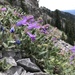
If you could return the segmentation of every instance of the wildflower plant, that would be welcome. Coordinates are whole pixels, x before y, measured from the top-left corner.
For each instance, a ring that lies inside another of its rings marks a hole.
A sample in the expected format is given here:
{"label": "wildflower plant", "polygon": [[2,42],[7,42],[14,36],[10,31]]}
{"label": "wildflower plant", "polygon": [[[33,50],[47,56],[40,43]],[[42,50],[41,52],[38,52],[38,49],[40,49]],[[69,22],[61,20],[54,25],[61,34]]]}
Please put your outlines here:
{"label": "wildflower plant", "polygon": [[[69,52],[62,55],[60,52],[60,49],[57,48],[53,46],[53,45],[52,41],[57,39],[55,38],[52,40],[51,41],[52,37],[50,34],[49,24],[45,24],[44,26],[42,18],[40,16],[37,20],[33,15],[26,14],[25,12],[22,12],[22,9],[16,9],[16,10],[11,7],[12,6],[8,6],[5,8],[6,7],[1,7],[0,10],[0,18],[1,16],[0,21],[1,21],[0,28],[0,47],[3,46],[2,50],[6,50],[11,49],[15,50],[19,49],[21,51],[22,55],[22,57],[31,57],[35,58],[38,64],[42,66],[43,66],[44,70],[45,71],[51,74],[52,75],[53,75],[53,73],[60,75],[69,75],[69,72],[71,72],[73,68],[69,63],[68,60],[70,52],[69,54]],[[74,56],[74,55],[69,58],[72,60],[73,60]],[[66,69],[68,68],[71,67],[71,69],[70,70]],[[72,51],[73,52],[74,52],[73,48]],[[70,74],[72,75],[72,73]],[[9,8],[10,7],[12,8]],[[2,65],[2,62],[1,63]],[[6,68],[7,70],[7,67]]]}
{"label": "wildflower plant", "polygon": [[41,40],[41,37],[45,36],[47,33],[46,34],[44,33],[48,31],[44,29],[47,28],[45,26],[40,24],[41,21],[42,23],[42,19],[35,20],[33,15],[28,15],[22,14],[14,10],[9,9],[11,8],[5,7],[7,8],[2,7],[1,10],[2,8],[1,13],[1,18],[2,16],[1,21],[0,34],[1,32],[0,36],[1,34],[1,45],[5,46],[3,47],[9,49],[10,48],[14,48],[14,49],[18,48],[26,51],[28,54],[29,56],[29,53],[36,53],[35,49],[36,50],[34,47],[36,46],[37,48],[37,44],[39,44],[41,41],[40,42],[36,43],[37,39],[39,41],[39,37]]}

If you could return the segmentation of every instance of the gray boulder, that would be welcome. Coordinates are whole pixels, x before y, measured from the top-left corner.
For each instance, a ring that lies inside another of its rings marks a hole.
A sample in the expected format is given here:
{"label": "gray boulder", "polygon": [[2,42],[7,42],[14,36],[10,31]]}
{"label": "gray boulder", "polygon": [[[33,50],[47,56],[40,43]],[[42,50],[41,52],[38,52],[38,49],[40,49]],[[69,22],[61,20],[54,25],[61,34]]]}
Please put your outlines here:
{"label": "gray boulder", "polygon": [[15,50],[8,49],[10,50],[5,51],[7,50],[2,51],[3,58],[4,57],[11,57],[9,56],[14,57],[16,55],[14,51]]}
{"label": "gray boulder", "polygon": [[8,74],[4,73],[0,72],[0,75],[6,75]]}
{"label": "gray boulder", "polygon": [[2,52],[0,50],[0,58],[2,58]]}
{"label": "gray boulder", "polygon": [[21,75],[49,75],[49,74],[41,72],[33,72],[35,73],[27,72],[26,74],[26,71],[23,71]]}
{"label": "gray boulder", "polygon": [[32,62],[31,62],[30,58],[25,58],[27,59],[21,59],[17,61],[17,63],[18,65],[23,67],[23,69],[24,67],[26,71],[35,72],[40,72],[41,71],[39,67],[35,64]]}
{"label": "gray boulder", "polygon": [[21,75],[21,74],[24,69],[20,66],[15,66],[10,69],[6,71],[7,75]]}
{"label": "gray boulder", "polygon": [[49,75],[49,74],[41,72],[37,72],[37,73],[32,74],[34,75]]}
{"label": "gray boulder", "polygon": [[10,69],[12,66],[17,66],[17,64],[15,60],[11,57],[5,57],[1,59],[0,60],[1,63],[0,68],[1,72],[2,71]]}
{"label": "gray boulder", "polygon": [[[6,51],[2,51],[2,55],[3,57],[10,57],[10,56],[14,58],[15,60],[21,59],[22,57],[20,50],[16,50],[16,51],[12,49],[10,49]],[[0,54],[0,57],[1,57],[1,54]],[[1,52],[0,53],[1,53]]]}
{"label": "gray boulder", "polygon": [[17,64],[15,60],[11,57],[7,58],[6,57],[6,62],[12,66],[17,66]]}
{"label": "gray boulder", "polygon": [[15,54],[14,59],[17,60],[21,59],[22,57],[21,51],[20,50],[16,50],[18,51],[15,51]]}

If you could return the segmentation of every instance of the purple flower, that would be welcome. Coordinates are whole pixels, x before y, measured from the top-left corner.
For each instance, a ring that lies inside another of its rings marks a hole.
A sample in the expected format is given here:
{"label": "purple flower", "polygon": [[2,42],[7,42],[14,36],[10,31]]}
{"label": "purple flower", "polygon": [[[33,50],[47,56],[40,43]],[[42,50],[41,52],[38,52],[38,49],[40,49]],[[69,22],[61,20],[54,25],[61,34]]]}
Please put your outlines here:
{"label": "purple flower", "polygon": [[55,37],[53,37],[52,40],[53,41],[57,40],[57,38]]}
{"label": "purple flower", "polygon": [[20,22],[17,22],[16,26],[21,26],[22,24],[22,20],[18,21]]}
{"label": "purple flower", "polygon": [[29,24],[28,28],[29,30],[35,28],[37,29],[41,27],[40,26],[39,24],[35,22],[36,23],[33,23]]}
{"label": "purple flower", "polygon": [[75,55],[71,55],[73,56],[70,56],[70,61],[72,61],[74,59]]}
{"label": "purple flower", "polygon": [[42,17],[39,17],[37,20],[38,23],[42,23],[43,21]]}
{"label": "purple flower", "polygon": [[18,21],[16,25],[17,26],[27,25],[30,21],[30,23],[35,20],[32,20],[35,18],[31,15],[28,16],[22,16],[22,20]]}
{"label": "purple flower", "polygon": [[30,24],[34,22],[35,22],[34,16],[32,15],[27,15],[29,16],[24,16],[21,18],[26,19],[27,25],[29,23]]}
{"label": "purple flower", "polygon": [[43,22],[43,19],[40,19],[36,22],[41,23]]}
{"label": "purple flower", "polygon": [[49,27],[49,24],[47,24],[45,25],[40,28],[41,32],[45,34],[49,32],[47,31]]}
{"label": "purple flower", "polygon": [[28,21],[35,18],[34,17],[33,15],[29,15],[25,18],[27,18],[27,22]]}
{"label": "purple flower", "polygon": [[70,62],[71,66],[74,62],[72,62],[74,61]]}
{"label": "purple flower", "polygon": [[73,64],[73,61],[75,57],[75,54],[74,54],[70,56],[70,64]]}
{"label": "purple flower", "polygon": [[15,30],[13,26],[10,30],[11,33],[14,33]]}
{"label": "purple flower", "polygon": [[75,52],[75,46],[74,46],[70,49],[74,54]]}
{"label": "purple flower", "polygon": [[43,26],[41,29],[40,27],[41,32],[46,34],[46,30]]}
{"label": "purple flower", "polygon": [[27,19],[27,17],[26,16],[22,16],[22,19]]}
{"label": "purple flower", "polygon": [[5,11],[8,10],[4,7],[5,8],[1,8],[1,11]]}
{"label": "purple flower", "polygon": [[13,14],[19,17],[21,17],[21,14],[16,11],[14,11]]}
{"label": "purple flower", "polygon": [[18,21],[16,25],[17,26],[21,26],[26,24],[26,22],[27,24],[26,19],[21,19],[23,20]]}
{"label": "purple flower", "polygon": [[32,19],[28,22],[30,23],[34,23],[35,21],[35,19]]}
{"label": "purple flower", "polygon": [[19,45],[21,42],[18,38],[15,43]]}
{"label": "purple flower", "polygon": [[35,39],[36,35],[34,35],[29,32],[27,32],[27,33],[33,42]]}

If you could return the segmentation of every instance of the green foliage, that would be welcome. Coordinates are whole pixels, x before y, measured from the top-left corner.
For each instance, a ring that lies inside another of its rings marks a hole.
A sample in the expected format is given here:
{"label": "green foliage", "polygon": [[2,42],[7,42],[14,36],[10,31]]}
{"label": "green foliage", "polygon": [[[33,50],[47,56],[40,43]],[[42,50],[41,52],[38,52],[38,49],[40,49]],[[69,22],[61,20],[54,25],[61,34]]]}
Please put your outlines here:
{"label": "green foliage", "polygon": [[65,33],[62,33],[61,39],[65,41],[66,41],[66,38]]}
{"label": "green foliage", "polygon": [[61,23],[60,19],[59,12],[58,10],[55,10],[55,26],[59,29],[61,29]]}
{"label": "green foliage", "polygon": [[[72,45],[74,45],[74,43],[73,43],[75,40],[75,16],[69,13],[61,11],[57,9],[55,11],[51,11],[48,9],[44,7],[42,7],[42,11],[49,15],[52,19],[50,24],[57,27],[59,29],[65,32],[68,38],[69,38],[71,39],[70,43],[68,40],[67,42]],[[45,23],[47,23],[46,21]],[[72,40],[72,44],[71,42]],[[69,35],[69,33],[70,33],[70,34]]]}
{"label": "green foliage", "polygon": [[69,44],[74,45],[74,40],[70,37],[68,35],[66,42],[71,43]]}
{"label": "green foliage", "polygon": [[[10,33],[10,31],[9,31],[12,26],[14,26],[14,25],[17,21],[21,20],[17,14],[13,14],[15,10],[22,15],[26,15],[24,16],[28,15],[24,13],[26,12],[22,12],[21,8],[19,11],[17,8],[17,10],[14,8],[15,9],[7,7],[9,9],[5,12],[1,12],[0,15],[1,18],[0,18],[2,25],[3,23],[4,31],[1,31],[0,29],[0,43],[1,47],[2,45],[4,46],[3,50],[8,50],[9,48],[13,48],[13,50],[17,50],[17,49],[21,50],[22,56],[25,57],[34,57],[36,59],[37,63],[43,67],[45,72],[47,72],[52,75],[56,75],[54,74],[61,75],[74,75],[75,72],[74,71],[75,67],[71,65],[70,66],[69,58],[71,54],[68,50],[67,53],[65,50],[63,53],[63,50],[61,50],[55,47],[54,46],[51,39],[52,37],[49,32],[50,29],[49,28],[47,29],[48,33],[45,34],[40,32],[40,29],[34,29],[29,31],[34,34],[35,32],[36,36],[36,40],[33,42],[30,38],[26,33],[27,29],[26,31],[26,26],[22,26],[18,27],[20,26],[16,27],[15,25],[15,31],[14,33]],[[6,60],[4,58],[4,61],[0,61],[0,69],[5,70],[9,69],[10,68],[9,66],[11,65],[6,64]],[[15,37],[21,41],[21,44],[15,44]],[[62,34],[62,37],[64,37],[64,34]],[[57,17],[58,17],[58,13],[57,12]],[[60,18],[56,18],[58,19]],[[59,25],[58,23],[57,25]]]}
{"label": "green foliage", "polygon": [[21,0],[21,8],[22,8],[24,12],[26,12],[27,15],[29,13],[28,10],[27,6],[22,2],[25,0]]}
{"label": "green foliage", "polygon": [[6,59],[4,59],[0,61],[0,71],[4,71],[10,69],[11,67],[11,65],[9,64],[7,64]]}

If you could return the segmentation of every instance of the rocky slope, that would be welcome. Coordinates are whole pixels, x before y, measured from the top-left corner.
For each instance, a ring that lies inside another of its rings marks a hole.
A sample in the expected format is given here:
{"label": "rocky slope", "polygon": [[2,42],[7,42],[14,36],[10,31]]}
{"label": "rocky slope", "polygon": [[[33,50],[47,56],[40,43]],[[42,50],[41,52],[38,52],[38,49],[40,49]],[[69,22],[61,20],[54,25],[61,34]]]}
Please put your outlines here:
{"label": "rocky slope", "polygon": [[75,37],[75,15],[73,15],[69,13],[58,10],[52,11],[44,7],[41,7],[39,8],[38,0],[31,0],[33,1],[27,0],[29,1],[25,0],[24,1],[22,0],[21,0],[20,4],[21,2],[20,6],[19,3],[20,2],[18,2],[12,3],[15,5],[15,3],[17,3],[16,6],[17,5],[21,7],[22,7],[23,10],[30,14],[34,15],[36,17],[34,18],[41,17],[43,18],[43,22],[44,24],[48,23],[52,25],[65,32],[68,37],[67,42],[73,45],[74,45]]}
{"label": "rocky slope", "polygon": [[[38,65],[34,62],[35,60],[33,62],[33,59],[27,58],[22,58],[21,54],[19,50],[15,51],[12,49],[10,49],[10,50],[2,52],[0,50],[0,61],[3,61],[1,62],[5,61],[6,65],[7,66],[11,69],[8,70],[3,72],[0,72],[0,75],[50,75],[45,73],[44,73],[39,66],[36,66]],[[18,8],[16,7],[20,7],[24,10],[22,11],[27,11],[25,12],[33,15],[36,17],[34,18],[36,18],[41,16],[43,19],[44,23],[49,23],[54,25],[55,23],[54,17],[53,14],[55,14],[51,11],[46,9],[47,8],[41,8],[43,7],[39,8],[38,5],[39,7],[37,0],[18,0],[12,1],[14,0],[10,1],[11,0],[6,1],[2,0],[1,2],[0,0],[0,4],[5,5],[3,6],[8,5],[13,5],[11,6]],[[62,34],[63,32],[58,29],[57,28],[50,25],[49,36],[52,36],[53,45],[56,47],[57,47],[62,51],[60,52],[65,52],[69,50],[71,50],[69,49],[73,46],[67,43],[62,40],[61,41]],[[2,67],[6,69],[6,67],[4,66]],[[65,18],[66,17],[62,18],[65,19]],[[63,14],[64,16],[64,13]]]}
{"label": "rocky slope", "polygon": [[[1,62],[5,61],[5,64],[3,64],[4,66],[2,68],[4,67],[4,69],[9,68],[9,69],[3,72],[1,68],[0,69],[1,70],[0,75],[50,75],[45,73],[44,73],[40,67],[38,66],[37,65],[35,62],[36,61],[34,57],[33,59],[31,58],[22,58],[22,56],[20,50],[16,50],[16,51],[12,49],[7,50],[9,51],[0,51],[0,60]],[[72,46],[71,45],[67,43],[62,40],[61,41],[62,32],[63,31],[61,31],[55,27],[52,27],[50,24],[49,36],[48,34],[49,37],[52,36],[52,39],[51,39],[53,42],[54,47],[55,47],[59,48],[61,52],[60,53],[64,54],[64,52],[66,52],[70,50],[71,47],[72,49]]]}

